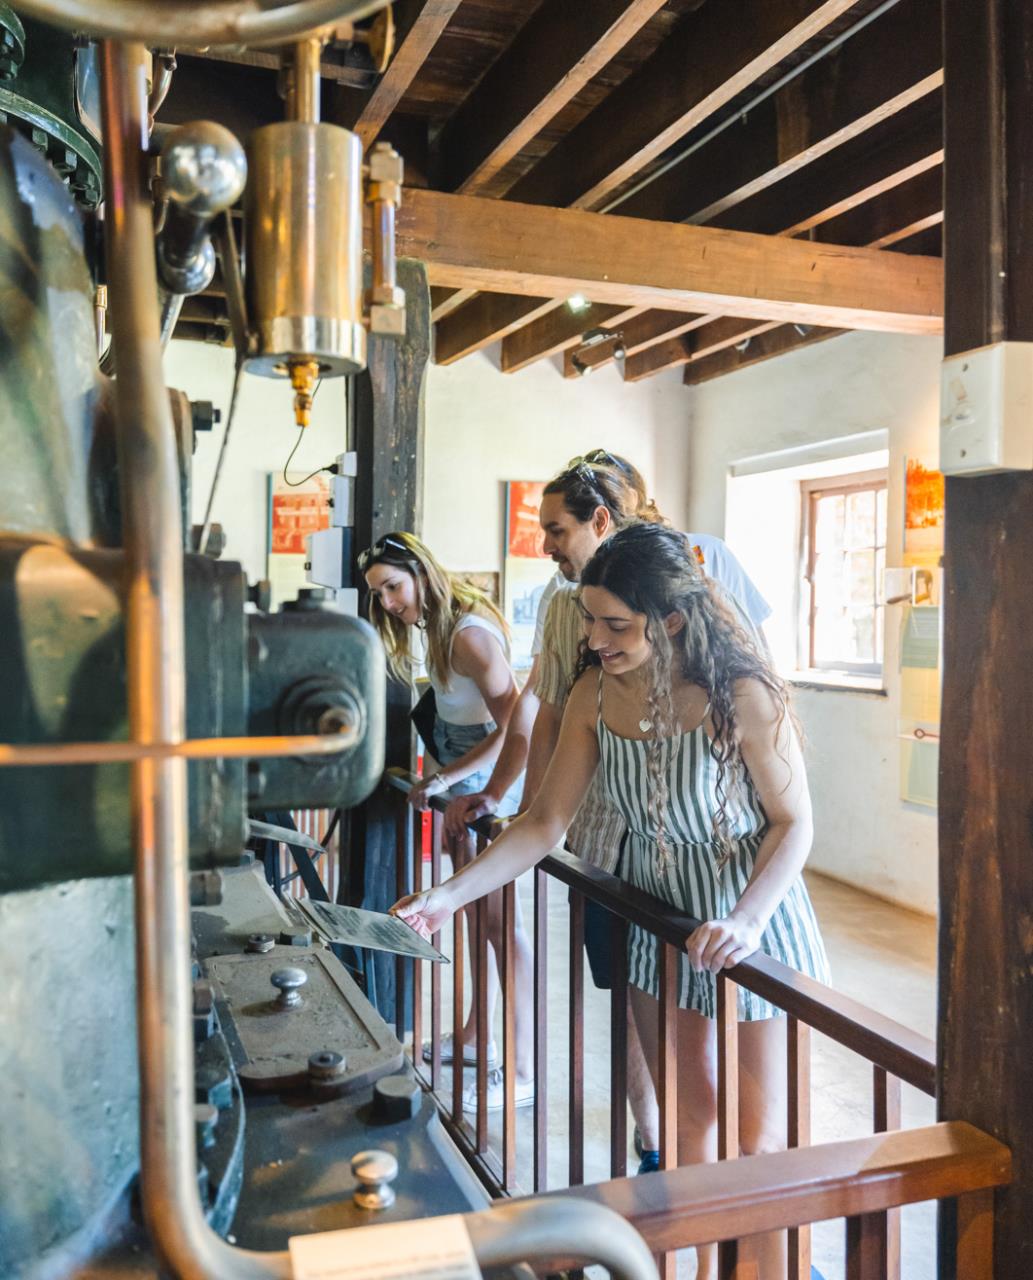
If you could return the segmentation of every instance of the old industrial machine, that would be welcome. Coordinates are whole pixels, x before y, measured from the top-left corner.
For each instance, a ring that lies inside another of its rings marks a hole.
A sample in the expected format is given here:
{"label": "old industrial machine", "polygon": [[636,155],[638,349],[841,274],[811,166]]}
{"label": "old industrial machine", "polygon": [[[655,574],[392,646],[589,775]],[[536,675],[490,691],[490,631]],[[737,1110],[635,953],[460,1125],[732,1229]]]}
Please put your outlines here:
{"label": "old industrial machine", "polygon": [[[305,427],[318,379],[355,374],[366,365],[367,330],[402,338],[407,308],[394,272],[393,215],[400,197],[401,159],[387,146],[363,158],[356,136],[319,118],[319,49],[383,5],[349,0],[165,4],[154,0],[29,0],[0,10],[0,621],[5,693],[0,702],[0,950],[7,978],[0,1041],[0,1275],[13,1276],[291,1277],[288,1237],[440,1212],[463,1213],[478,1261],[486,1267],[566,1256],[602,1257],[617,1274],[644,1276],[651,1265],[640,1240],[614,1214],[569,1202],[490,1209],[404,1066],[402,1046],[342,965],[271,892],[243,852],[249,814],[256,810],[355,806],[382,775],[385,704],[384,658],[369,626],[319,602],[270,614],[238,565],[217,560],[209,522],[190,528],[190,456],[207,411],[164,385],[160,358],[184,299],[220,278],[232,323],[237,373],[290,379],[297,426]],[[256,44],[280,48],[287,74],[285,119],[254,132],[246,151],[218,121],[164,128],[155,121],[178,47]]]}

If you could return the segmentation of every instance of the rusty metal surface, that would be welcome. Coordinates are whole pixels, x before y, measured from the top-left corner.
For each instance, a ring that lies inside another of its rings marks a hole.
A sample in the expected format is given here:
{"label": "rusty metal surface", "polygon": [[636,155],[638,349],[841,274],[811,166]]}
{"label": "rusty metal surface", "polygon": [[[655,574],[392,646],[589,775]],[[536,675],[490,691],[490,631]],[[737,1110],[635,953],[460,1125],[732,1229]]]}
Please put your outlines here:
{"label": "rusty metal surface", "polygon": [[[401,1045],[340,964],[322,950],[275,945],[268,953],[212,957],[205,966],[214,988],[221,1021],[233,1047],[237,1070],[245,1090],[281,1090],[303,1086],[309,1079],[308,1058],[322,1051],[340,1052],[346,1057],[342,1084],[356,1089],[400,1068],[404,1059]],[[297,1007],[284,1007],[271,978],[287,966],[302,970],[306,978]]]}

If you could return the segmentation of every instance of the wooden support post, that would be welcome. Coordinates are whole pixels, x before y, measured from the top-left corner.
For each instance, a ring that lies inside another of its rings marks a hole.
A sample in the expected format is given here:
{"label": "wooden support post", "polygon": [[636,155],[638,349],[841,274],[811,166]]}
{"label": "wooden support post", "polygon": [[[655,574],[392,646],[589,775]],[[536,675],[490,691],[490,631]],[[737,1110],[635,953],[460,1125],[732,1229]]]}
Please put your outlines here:
{"label": "wooden support post", "polygon": [[[441,965],[431,964],[431,1040],[432,1044],[431,1083],[432,1090],[435,1094],[439,1091],[441,1083]],[[431,884],[436,887],[441,881],[441,849],[443,834],[443,815],[435,810],[432,814],[431,873]],[[432,944],[439,949],[441,945],[440,931],[432,935]]]}
{"label": "wooden support post", "polygon": [[[787,1089],[788,1105],[787,1128],[787,1145],[791,1148],[811,1145],[811,1043],[809,1026],[790,1016],[787,1020]],[[811,1235],[809,1227],[791,1228],[788,1233],[788,1280],[811,1280]]]}
{"label": "wooden support post", "polygon": [[515,1096],[516,1074],[515,991],[515,920],[516,912],[515,883],[511,881],[501,891],[503,900],[502,921],[502,952],[500,970],[500,981],[503,1015],[503,1031],[502,1052],[504,1091],[503,1132],[503,1187],[508,1192],[514,1190],[516,1179],[516,1117]]}
{"label": "wooden support post", "polygon": [[611,1177],[624,1177],[627,1172],[628,1042],[628,1003],[627,948],[628,922],[613,914],[611,920],[611,1007],[610,1014],[611,1088],[611,1147],[610,1170]]}
{"label": "wooden support post", "polygon": [[[901,1084],[899,1079],[878,1066],[873,1066],[873,1127],[875,1132],[886,1132],[901,1128]],[[901,1217],[899,1209],[892,1209],[878,1216],[879,1220],[881,1265],[886,1280],[900,1280],[901,1250]]]}
{"label": "wooden support post", "polygon": [[534,1192],[547,1191],[548,1108],[548,964],[548,875],[539,867],[534,872],[534,1017],[535,1031],[534,1054],[535,1079],[534,1130]]}
{"label": "wooden support post", "polygon": [[570,896],[569,966],[569,1128],[568,1185],[573,1186],[582,1185],[584,1177],[584,897],[575,889]]}
{"label": "wooden support post", "polygon": [[[1030,922],[1033,917],[1033,662],[1030,655],[1033,614],[1028,568],[1033,561],[1033,472],[1027,470],[947,479],[944,621],[944,670],[939,800],[940,871],[938,1100],[940,1117],[968,1121],[1022,1154],[1033,1150],[1033,979]],[[944,0],[946,354],[958,354],[1000,341],[1033,343],[1033,205],[1028,196],[1033,177],[1033,9],[1026,0]],[[1033,1164],[1020,1157],[1013,1182],[996,1194],[993,1274],[997,1280],[1017,1280],[1033,1275]],[[955,1233],[975,1227],[946,1211],[941,1214],[941,1276],[950,1277],[950,1260],[965,1244]],[[957,1270],[959,1278],[988,1272]]]}

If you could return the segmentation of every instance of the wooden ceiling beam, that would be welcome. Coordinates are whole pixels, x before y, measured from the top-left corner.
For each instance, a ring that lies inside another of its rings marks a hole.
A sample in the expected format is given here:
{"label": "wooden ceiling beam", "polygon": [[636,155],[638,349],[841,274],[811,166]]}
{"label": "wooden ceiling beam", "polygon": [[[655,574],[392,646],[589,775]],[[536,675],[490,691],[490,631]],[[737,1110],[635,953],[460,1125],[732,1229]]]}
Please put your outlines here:
{"label": "wooden ceiling beam", "polygon": [[742,126],[731,125],[617,207],[622,216],[710,223],[729,209],[873,128],[943,86],[942,55],[938,22],[940,0],[902,0],[822,60],[808,68],[751,111]]}
{"label": "wooden ceiling beam", "polygon": [[[758,7],[754,0],[721,0],[687,16],[642,67],[614,90],[534,168],[511,188],[507,197],[521,202],[580,208],[596,208],[622,184],[755,81],[847,12],[856,0],[773,0]],[[489,345],[502,336],[490,326],[498,304],[484,304],[484,327],[479,331],[468,315],[461,331],[439,333],[441,347],[458,352],[454,359]],[[544,314],[539,307],[528,307],[524,321],[528,323]],[[461,335],[468,344],[464,350],[458,349]],[[511,322],[506,333],[520,327]]]}
{"label": "wooden ceiling beam", "polygon": [[410,0],[395,6],[398,25],[396,49],[390,63],[366,102],[354,126],[366,152],[409,87],[462,0]]}
{"label": "wooden ceiling beam", "polygon": [[937,260],[680,224],[653,224],[645,236],[640,220],[414,190],[398,211],[397,253],[426,261],[430,285],[446,284],[531,297],[544,309],[556,298],[578,293],[595,302],[699,312],[733,313],[752,318],[902,332],[939,332],[942,313],[942,264]]}
{"label": "wooden ceiling beam", "polygon": [[621,84],[510,191],[513,200],[592,209],[605,202],[616,190],[754,82],[849,11],[855,0],[778,0],[758,6],[754,0],[720,0],[687,16],[642,67]]}
{"label": "wooden ceiling beam", "polygon": [[[936,93],[900,115],[898,129],[892,119],[796,173],[776,187],[772,187],[715,219],[714,225],[730,229],[785,235],[808,234],[825,242],[884,247],[921,229],[914,221],[928,218],[936,211],[929,195],[939,187],[943,154],[941,96]],[[652,312],[640,322],[642,334],[652,333],[648,340],[629,347],[625,375],[633,381],[685,362],[692,354],[692,345],[675,341],[680,335],[720,319],[713,315],[700,318],[695,324],[686,324],[683,316],[673,312]],[[587,352],[583,360],[594,367],[612,360],[611,352]],[[663,350],[646,356],[644,349],[664,343]]]}
{"label": "wooden ceiling beam", "polygon": [[706,359],[687,365],[682,379],[686,385],[693,386],[781,355],[842,335],[846,330],[831,328],[815,328],[802,333],[794,326],[774,326],[764,333],[754,336],[741,350],[732,346]]}
{"label": "wooden ceiling beam", "polygon": [[665,5],[663,0],[545,0],[445,126],[441,140],[442,175],[445,188],[465,194],[479,193],[628,42]]}
{"label": "wooden ceiling beam", "polygon": [[[918,231],[942,222],[942,172],[936,168],[888,192],[878,200],[831,220],[817,229],[823,242],[883,249],[912,237]],[[628,381],[637,381],[676,366],[704,359],[726,348],[740,345],[777,326],[751,323],[735,316],[714,316],[705,324],[696,327],[689,340],[670,338],[654,345],[626,362],[625,377]]]}

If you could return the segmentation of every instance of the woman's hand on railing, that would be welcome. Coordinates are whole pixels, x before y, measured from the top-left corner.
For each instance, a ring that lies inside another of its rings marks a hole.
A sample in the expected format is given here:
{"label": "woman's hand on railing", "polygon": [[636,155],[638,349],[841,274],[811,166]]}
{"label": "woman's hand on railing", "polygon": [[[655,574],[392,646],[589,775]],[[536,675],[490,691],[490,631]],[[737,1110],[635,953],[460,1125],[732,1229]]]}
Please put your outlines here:
{"label": "woman's hand on railing", "polygon": [[408,794],[408,803],[419,812],[429,811],[431,798],[448,790],[449,784],[443,772],[432,776],[412,787]]}
{"label": "woman's hand on railing", "polygon": [[390,908],[390,914],[397,916],[418,933],[428,940],[444,926],[455,912],[456,907],[446,887],[441,885],[422,892],[403,897]]}
{"label": "woman's hand on railing", "polygon": [[708,971],[715,974],[733,967],[759,950],[762,930],[754,923],[732,916],[727,918],[704,922],[686,940],[686,952],[690,963],[696,972]]}
{"label": "woman's hand on railing", "polygon": [[451,801],[444,815],[443,828],[445,836],[452,840],[460,840],[468,834],[467,825],[482,817],[495,814],[498,808],[498,800],[486,790],[457,797]]}

